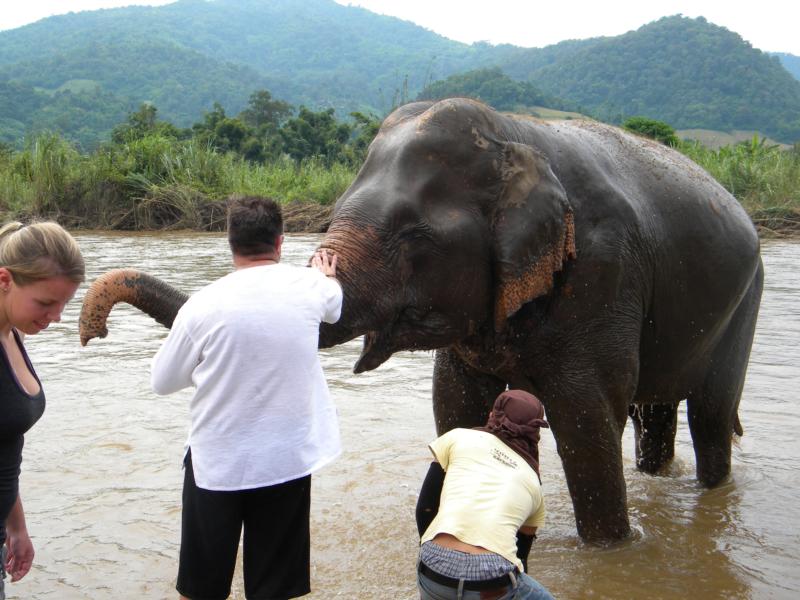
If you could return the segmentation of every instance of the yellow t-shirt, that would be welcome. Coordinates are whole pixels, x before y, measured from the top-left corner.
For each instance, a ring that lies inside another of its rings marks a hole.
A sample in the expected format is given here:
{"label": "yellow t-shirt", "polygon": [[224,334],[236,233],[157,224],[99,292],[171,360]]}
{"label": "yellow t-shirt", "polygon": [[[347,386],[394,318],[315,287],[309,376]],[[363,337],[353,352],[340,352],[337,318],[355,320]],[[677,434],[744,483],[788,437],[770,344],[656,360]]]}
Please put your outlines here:
{"label": "yellow t-shirt", "polygon": [[502,556],[523,570],[523,565],[516,555],[516,534],[521,526],[540,527],[544,524],[545,508],[539,480],[535,472],[525,460],[493,434],[481,431],[458,428],[445,433],[430,444],[430,449],[446,473],[438,513],[422,537],[421,543],[432,540],[438,533],[448,533],[469,544],[479,546]]}

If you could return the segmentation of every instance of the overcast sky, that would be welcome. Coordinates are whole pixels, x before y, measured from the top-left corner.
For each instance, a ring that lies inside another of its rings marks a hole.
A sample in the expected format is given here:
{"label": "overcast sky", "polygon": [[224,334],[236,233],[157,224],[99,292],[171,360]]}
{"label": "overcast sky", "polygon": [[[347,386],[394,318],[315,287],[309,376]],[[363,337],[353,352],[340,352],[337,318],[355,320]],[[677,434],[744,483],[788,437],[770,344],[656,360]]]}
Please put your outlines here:
{"label": "overcast sky", "polygon": [[[541,47],[565,40],[618,35],[637,28],[660,17],[681,14],[691,17],[704,16],[708,21],[736,32],[758,49],[773,52],[786,52],[800,56],[800,0],[762,0],[746,2],[735,0],[590,0],[543,1],[527,0],[336,0],[341,4],[358,5],[373,11],[406,19],[451,39],[465,42],[484,41],[530,47]],[[0,30],[18,27],[54,14],[131,5],[164,5],[174,0],[2,0],[3,6],[0,12]]]}

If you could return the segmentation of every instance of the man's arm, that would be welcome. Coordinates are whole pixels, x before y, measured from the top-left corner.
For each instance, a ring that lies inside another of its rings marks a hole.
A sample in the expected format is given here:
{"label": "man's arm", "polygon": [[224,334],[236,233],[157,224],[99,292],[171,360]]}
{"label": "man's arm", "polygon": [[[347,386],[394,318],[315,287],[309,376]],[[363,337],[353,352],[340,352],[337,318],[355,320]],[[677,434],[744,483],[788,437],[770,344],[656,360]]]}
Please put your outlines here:
{"label": "man's arm", "polygon": [[152,388],[156,394],[163,395],[169,394],[192,385],[192,374],[199,361],[199,351],[197,346],[186,333],[181,321],[179,313],[168,336],[152,360],[151,369],[151,382]]}

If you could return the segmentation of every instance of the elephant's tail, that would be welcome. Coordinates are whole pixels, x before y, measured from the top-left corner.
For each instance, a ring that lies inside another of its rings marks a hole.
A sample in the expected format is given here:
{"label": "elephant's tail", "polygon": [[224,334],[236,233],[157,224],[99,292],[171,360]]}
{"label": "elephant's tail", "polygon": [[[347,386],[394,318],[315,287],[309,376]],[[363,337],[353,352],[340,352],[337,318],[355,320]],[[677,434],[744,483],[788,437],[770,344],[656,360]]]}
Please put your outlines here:
{"label": "elephant's tail", "polygon": [[743,430],[738,414],[736,414],[733,426],[733,432],[740,437],[744,436],[743,435]]}

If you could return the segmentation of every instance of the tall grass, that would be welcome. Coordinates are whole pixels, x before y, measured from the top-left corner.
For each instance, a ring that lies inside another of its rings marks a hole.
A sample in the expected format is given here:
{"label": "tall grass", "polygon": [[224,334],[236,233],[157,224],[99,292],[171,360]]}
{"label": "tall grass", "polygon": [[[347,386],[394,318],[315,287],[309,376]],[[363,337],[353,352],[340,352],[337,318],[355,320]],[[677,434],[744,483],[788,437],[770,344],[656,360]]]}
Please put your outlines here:
{"label": "tall grass", "polygon": [[22,152],[0,154],[0,210],[8,217],[25,218],[30,216],[52,218],[76,227],[143,229],[170,227],[200,229],[219,226],[222,200],[233,194],[265,195],[283,202],[299,201],[330,205],[349,185],[357,173],[355,168],[338,164],[328,166],[321,160],[310,159],[298,164],[286,157],[264,165],[251,163],[233,154],[223,154],[196,140],[180,141],[167,137],[155,135],[126,143],[102,147],[90,156],[81,156],[66,142],[57,136],[46,134],[33,138]]}
{"label": "tall grass", "polygon": [[[169,137],[154,135],[123,144],[108,145],[87,156],[81,155],[58,135],[43,134],[29,140],[22,152],[0,151],[0,209],[6,218],[51,217],[73,227],[139,229],[172,227],[197,229],[218,228],[223,217],[222,200],[233,194],[265,195],[283,202],[301,201],[329,205],[344,192],[356,175],[357,168],[338,164],[328,166],[321,160],[307,160],[299,164],[286,157],[264,164],[253,164],[233,154],[222,154],[197,140],[179,141]],[[756,224],[766,230],[800,230],[800,146],[786,152],[754,137],[750,142],[713,150],[696,143],[682,142],[676,147],[706,169],[741,202]]]}
{"label": "tall grass", "polygon": [[79,174],[81,158],[77,151],[62,138],[54,134],[41,134],[27,142],[24,150],[19,153],[6,155],[0,164],[0,205],[14,212],[29,213],[34,215],[57,211],[67,194],[67,184]]}
{"label": "tall grass", "polygon": [[678,148],[714,176],[727,190],[739,200],[757,225],[769,231],[780,231],[788,229],[800,230],[800,145],[789,151],[785,151],[776,146],[767,144],[765,140],[755,137],[748,142],[723,147],[717,150],[711,150],[697,143],[681,143]]}
{"label": "tall grass", "polygon": [[286,201],[311,201],[325,205],[330,204],[343,193],[355,177],[356,169],[336,163],[327,167],[322,160],[314,159],[308,160],[296,165],[290,158],[284,157],[274,162],[253,166],[241,160],[234,161],[226,172],[227,178],[225,187],[234,193],[245,194],[267,195]]}

